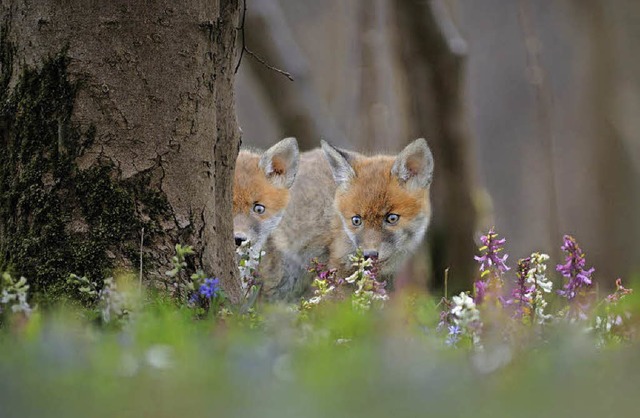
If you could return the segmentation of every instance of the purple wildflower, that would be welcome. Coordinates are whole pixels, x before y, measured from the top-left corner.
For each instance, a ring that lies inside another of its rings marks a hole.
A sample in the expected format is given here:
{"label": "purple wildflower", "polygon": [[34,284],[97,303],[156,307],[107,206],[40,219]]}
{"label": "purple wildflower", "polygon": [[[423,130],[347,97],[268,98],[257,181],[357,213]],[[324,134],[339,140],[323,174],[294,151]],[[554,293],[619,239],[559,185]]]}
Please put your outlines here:
{"label": "purple wildflower", "polygon": [[373,275],[369,277],[373,278],[372,279],[372,291],[377,295],[383,297],[387,297],[387,292],[386,288],[387,282],[385,281],[377,281],[376,278],[375,279]]}
{"label": "purple wildflower", "polygon": [[528,272],[531,267],[531,257],[518,260],[518,268],[516,274],[516,282],[511,294],[511,299],[506,301],[506,305],[515,305],[514,318],[521,318],[527,314],[531,307],[532,303],[531,296],[536,286],[528,286],[526,281]]}
{"label": "purple wildflower", "polygon": [[[379,283],[378,281],[379,269],[379,260],[377,256],[371,258],[372,263],[368,270],[369,277],[377,283]],[[384,282],[382,288],[386,287],[386,282]]]}
{"label": "purple wildflower", "polygon": [[207,278],[204,283],[200,286],[199,290],[199,294],[207,299],[211,299],[216,296],[220,289],[219,282],[219,278]]}
{"label": "purple wildflower", "polygon": [[199,300],[199,295],[198,293],[194,293],[190,296],[189,300],[189,304],[191,305],[195,305]]}
{"label": "purple wildflower", "polygon": [[595,270],[595,268],[585,269],[586,260],[584,254],[573,237],[566,235],[564,237],[564,243],[561,249],[568,254],[565,259],[565,264],[561,264],[557,265],[556,270],[569,280],[558,293],[569,300],[573,300],[577,296],[581,289],[589,288],[592,284],[591,276]]}
{"label": "purple wildflower", "polygon": [[337,278],[337,269],[329,269],[327,265],[323,263],[319,262],[317,258],[311,259],[311,264],[307,271],[315,274],[318,279],[326,282],[330,285],[338,286],[344,283],[344,279],[340,278]]}
{"label": "purple wildflower", "polygon": [[487,283],[485,281],[479,280],[474,283],[475,289],[475,295],[474,299],[476,303],[476,304],[481,305],[484,300],[486,292],[487,287]]}
{"label": "purple wildflower", "polygon": [[448,335],[445,341],[446,345],[451,346],[456,346],[456,345],[460,339],[460,335],[462,332],[460,326],[456,325],[450,325],[448,328]]}
{"label": "purple wildflower", "polygon": [[473,257],[480,263],[480,270],[483,276],[493,267],[498,273],[503,273],[511,269],[504,263],[508,257],[507,253],[501,256],[498,254],[503,251],[503,246],[506,241],[504,238],[498,240],[498,234],[496,234],[493,227],[492,227],[486,235],[482,235],[480,239],[483,245],[480,249],[482,255]]}
{"label": "purple wildflower", "polygon": [[473,257],[480,263],[481,278],[475,284],[475,292],[476,296],[475,301],[478,305],[489,302],[491,304],[495,303],[501,305],[505,303],[502,293],[503,281],[502,274],[511,269],[504,264],[508,256],[507,254],[499,255],[503,250],[503,246],[506,241],[505,239],[498,239],[498,235],[492,227],[486,235],[481,236],[482,247],[478,248],[482,255]]}
{"label": "purple wildflower", "polygon": [[436,328],[438,332],[442,331],[444,327],[451,324],[451,316],[450,311],[452,307],[452,302],[443,297],[440,303],[444,306],[440,313],[440,320]]}

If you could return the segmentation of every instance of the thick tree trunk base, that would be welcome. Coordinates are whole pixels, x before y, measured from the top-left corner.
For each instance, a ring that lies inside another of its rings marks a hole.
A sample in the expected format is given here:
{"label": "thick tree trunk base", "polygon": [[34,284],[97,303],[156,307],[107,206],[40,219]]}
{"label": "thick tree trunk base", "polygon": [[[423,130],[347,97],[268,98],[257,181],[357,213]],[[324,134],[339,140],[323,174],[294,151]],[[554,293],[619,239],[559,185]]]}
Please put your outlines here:
{"label": "thick tree trunk base", "polygon": [[68,293],[66,278],[70,272],[89,276],[96,281],[120,270],[136,269],[140,254],[140,232],[145,228],[145,240],[142,252],[147,278],[163,279],[176,243],[194,245],[197,255],[190,264],[220,278],[232,300],[239,295],[232,238],[231,207],[232,175],[239,142],[234,106],[233,74],[239,2],[197,2],[186,6],[174,0],[153,4],[122,1],[53,3],[42,0],[27,3],[15,0],[0,8],[3,20],[0,75],[2,106],[0,142],[4,151],[0,157],[0,270],[8,269],[28,277],[34,289],[54,298]]}

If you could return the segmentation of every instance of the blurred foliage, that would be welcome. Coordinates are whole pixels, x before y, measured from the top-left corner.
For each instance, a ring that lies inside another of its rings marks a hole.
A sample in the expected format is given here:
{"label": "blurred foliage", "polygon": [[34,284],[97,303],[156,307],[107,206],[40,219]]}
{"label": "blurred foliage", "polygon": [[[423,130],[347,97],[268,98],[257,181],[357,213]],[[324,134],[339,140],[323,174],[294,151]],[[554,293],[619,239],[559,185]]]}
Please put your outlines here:
{"label": "blurred foliage", "polygon": [[[397,294],[383,309],[357,310],[349,303],[320,304],[303,320],[290,306],[262,305],[252,314],[194,320],[193,310],[150,295],[131,320],[118,327],[100,327],[86,320],[82,311],[61,310],[46,312],[35,310],[28,321],[17,315],[0,334],[0,416],[39,416],[58,417],[81,416],[262,416],[266,417],[387,416],[629,416],[636,408],[634,394],[640,379],[640,352],[637,341],[596,348],[595,337],[574,323],[547,329],[545,337],[525,346],[487,340],[482,350],[456,349],[445,345],[442,333],[436,332],[439,308],[433,299],[424,295]],[[624,300],[625,308],[635,317],[640,311],[640,297],[632,295]]]}
{"label": "blurred foliage", "polygon": [[314,293],[297,304],[256,303],[231,306],[217,280],[199,271],[189,277],[184,259],[192,249],[177,244],[173,268],[166,274],[185,290],[172,295],[145,293],[136,275],[124,274],[98,282],[72,274],[68,280],[85,298],[85,304],[53,308],[26,305],[28,281],[5,273],[0,288],[0,417],[141,416],[189,416],[344,417],[433,416],[582,416],[629,416],[635,409],[633,394],[640,379],[640,350],[637,331],[640,315],[640,296],[616,280],[614,293],[601,296],[593,286],[584,253],[572,237],[564,236],[565,263],[556,266],[565,286],[553,285],[547,276],[547,256],[537,253],[519,261],[515,272],[507,265],[502,240],[492,229],[483,238],[477,259],[481,270],[473,291],[437,300],[429,295],[398,290],[390,298],[376,279],[376,262],[357,254],[352,257],[355,273],[343,279],[321,262],[314,262]]}

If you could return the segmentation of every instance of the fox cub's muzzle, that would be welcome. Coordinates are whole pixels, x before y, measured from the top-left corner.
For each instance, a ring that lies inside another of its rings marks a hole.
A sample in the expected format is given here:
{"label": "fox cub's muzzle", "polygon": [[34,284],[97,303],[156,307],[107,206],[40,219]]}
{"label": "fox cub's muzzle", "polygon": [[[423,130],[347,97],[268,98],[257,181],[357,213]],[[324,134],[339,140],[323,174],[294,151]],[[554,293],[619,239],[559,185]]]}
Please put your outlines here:
{"label": "fox cub's muzzle", "polygon": [[234,237],[235,243],[237,247],[241,246],[244,242],[246,242],[248,238],[247,238],[246,234],[242,233],[234,233]]}
{"label": "fox cub's muzzle", "polygon": [[379,255],[378,251],[376,250],[364,250],[363,253],[364,258],[367,259],[377,259]]}

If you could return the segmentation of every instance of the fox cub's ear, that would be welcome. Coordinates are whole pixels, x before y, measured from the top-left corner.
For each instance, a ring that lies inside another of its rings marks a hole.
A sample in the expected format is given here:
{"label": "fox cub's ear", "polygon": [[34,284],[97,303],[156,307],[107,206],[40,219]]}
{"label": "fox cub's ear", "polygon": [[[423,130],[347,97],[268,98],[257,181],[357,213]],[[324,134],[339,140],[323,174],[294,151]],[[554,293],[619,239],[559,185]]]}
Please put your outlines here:
{"label": "fox cub's ear", "polygon": [[280,141],[264,152],[259,161],[259,166],[264,172],[267,178],[277,187],[286,188],[290,188],[294,181],[298,169],[299,153],[297,141],[294,137],[289,137]]}
{"label": "fox cub's ear", "polygon": [[322,149],[331,169],[334,179],[338,186],[346,186],[355,176],[355,172],[351,164],[356,156],[343,150],[334,147],[323,140],[321,140],[321,145]]}
{"label": "fox cub's ear", "polygon": [[433,175],[434,163],[433,156],[424,137],[420,138],[407,145],[398,155],[391,170],[392,175],[397,176],[401,184],[405,184],[409,188],[427,188],[431,183]]}

